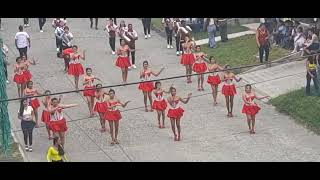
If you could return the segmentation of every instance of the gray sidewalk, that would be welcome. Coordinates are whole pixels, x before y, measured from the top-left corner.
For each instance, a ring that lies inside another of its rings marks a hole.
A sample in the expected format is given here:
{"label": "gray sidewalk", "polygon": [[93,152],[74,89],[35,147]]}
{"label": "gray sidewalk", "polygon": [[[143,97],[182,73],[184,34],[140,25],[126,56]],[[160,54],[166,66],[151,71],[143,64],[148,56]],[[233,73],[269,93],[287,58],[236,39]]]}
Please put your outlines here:
{"label": "gray sidewalk", "polygon": [[[71,161],[110,161],[114,162],[121,161],[320,161],[320,138],[316,135],[297,124],[287,116],[278,113],[272,106],[259,102],[262,109],[257,118],[256,135],[248,135],[245,116],[241,114],[242,102],[240,95],[244,88],[238,89],[238,93],[235,97],[234,113],[235,117],[231,119],[227,119],[224,98],[219,92],[218,106],[213,106],[210,86],[205,82],[205,92],[196,91],[197,85],[195,76],[192,84],[186,84],[185,78],[162,81],[163,87],[169,87],[173,82],[176,87],[179,95],[184,97],[190,92],[197,97],[192,98],[189,103],[183,106],[185,112],[181,121],[182,129],[182,142],[173,142],[169,119],[166,119],[166,129],[157,128],[156,112],[144,112],[144,108],[136,109],[138,107],[143,107],[143,99],[142,94],[138,89],[137,85],[115,88],[118,97],[123,100],[131,100],[132,102],[122,114],[123,118],[120,123],[119,145],[110,146],[110,137],[108,133],[101,134],[98,129],[100,125],[97,117],[89,119],[87,106],[83,97],[76,93],[63,95],[63,103],[80,103],[79,107],[64,111],[67,117],[69,130],[67,133],[66,150]],[[48,20],[43,33],[38,32],[38,19],[30,19],[31,27],[25,30],[31,35],[32,45],[30,55],[39,59],[40,64],[31,68],[35,85],[39,90],[49,89],[53,92],[73,90],[73,79],[63,73],[63,61],[56,58],[55,43],[53,32]],[[74,43],[87,51],[87,60],[82,62],[84,67],[92,67],[94,74],[102,79],[105,85],[117,84],[121,82],[121,74],[119,69],[114,66],[115,58],[111,53],[105,33],[102,31],[105,20],[99,20],[99,30],[90,30],[89,25],[89,18],[85,19],[68,19],[68,24],[75,37]],[[132,23],[139,35],[137,43],[137,63],[138,69],[130,71],[128,81],[133,82],[139,80],[138,72],[143,60],[148,60],[153,69],[157,72],[165,64],[167,68],[159,78],[181,75],[185,73],[184,67],[180,65],[174,49],[166,49],[166,40],[153,32],[151,39],[145,40],[143,36],[143,30],[141,21],[133,19],[125,19],[127,23]],[[34,153],[25,153],[26,161],[45,161],[46,151],[50,143],[47,138],[46,129],[42,127],[34,130]],[[14,63],[14,58],[17,54],[13,41],[18,25],[22,23],[22,19],[13,19],[3,18],[3,25],[6,29],[0,33],[10,48],[10,62]],[[18,141],[23,145],[23,138],[20,130],[20,121],[16,118],[19,102],[14,101],[9,103],[9,110],[12,126]],[[8,96],[12,98],[17,96],[15,84],[11,83],[8,87]],[[9,70],[9,74],[13,75],[12,66]],[[250,81],[250,76],[244,77],[246,81]],[[242,86],[246,82],[242,82],[237,85]],[[278,89],[282,87],[280,82]]]}

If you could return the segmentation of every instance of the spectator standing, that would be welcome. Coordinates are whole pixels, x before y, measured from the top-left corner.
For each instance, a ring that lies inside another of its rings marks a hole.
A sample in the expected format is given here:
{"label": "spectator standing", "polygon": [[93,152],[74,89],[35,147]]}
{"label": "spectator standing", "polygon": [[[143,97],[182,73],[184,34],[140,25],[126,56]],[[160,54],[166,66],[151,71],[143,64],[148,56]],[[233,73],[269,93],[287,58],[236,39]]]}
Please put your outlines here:
{"label": "spectator standing", "polygon": [[227,18],[219,18],[218,20],[218,24],[221,38],[221,42],[225,42],[228,41],[227,32]]}
{"label": "spectator standing", "polygon": [[215,35],[216,35],[217,25],[217,19],[213,18],[206,18],[205,27],[205,29],[207,29],[209,36],[209,43],[208,43],[210,48],[216,48]]}
{"label": "spectator standing", "polygon": [[34,112],[33,108],[29,105],[28,99],[25,98],[21,100],[20,104],[20,108],[18,114],[18,119],[22,120],[21,121],[21,128],[23,132],[25,146],[25,150],[28,152],[32,152],[32,150],[33,130],[36,124],[35,120],[34,119]]}
{"label": "spectator standing", "polygon": [[306,76],[307,83],[306,88],[306,93],[309,97],[310,93],[310,87],[311,79],[313,80],[314,86],[318,94],[319,92],[319,88],[316,69],[317,67],[316,60],[315,56],[309,56],[306,62],[307,75]]}
{"label": "spectator standing", "polygon": [[55,32],[54,30],[56,40],[56,44],[57,52],[58,52],[57,56],[60,57],[60,47],[62,42],[61,37],[61,36],[63,33],[64,32],[63,27],[65,26],[65,22],[59,18],[57,18],[53,20],[52,25],[54,29],[55,27]]}
{"label": "spectator standing", "polygon": [[138,40],[138,35],[137,33],[133,28],[132,24],[128,24],[128,31],[125,32],[126,36],[130,39],[130,42],[128,42],[129,49],[130,51],[129,56],[129,58],[131,54],[131,61],[132,66],[129,67],[129,69],[133,68],[135,69],[137,68],[135,64],[135,41]]}
{"label": "spectator standing", "polygon": [[265,61],[268,62],[269,52],[270,45],[269,44],[268,37],[269,39],[269,34],[267,30],[265,25],[263,24],[261,24],[258,28],[256,34],[256,39],[257,45],[259,49],[259,55],[260,63],[263,63],[263,56],[265,53]]}
{"label": "spectator standing", "polygon": [[24,26],[25,27],[29,27],[30,26],[29,23],[29,18],[23,18]]}
{"label": "spectator standing", "polygon": [[173,23],[173,18],[163,18],[162,21],[163,26],[164,24],[166,34],[167,36],[167,46],[168,50],[170,47],[171,49],[173,48],[172,44],[173,28],[174,24]]}
{"label": "spectator standing", "polygon": [[43,32],[43,27],[46,22],[46,18],[38,18],[39,22],[40,33],[41,32]]}
{"label": "spectator standing", "polygon": [[108,30],[107,31],[109,35],[109,44],[111,48],[112,52],[112,54],[115,54],[115,47],[116,31],[118,27],[116,26],[118,25],[115,25],[112,19],[113,18],[110,18],[109,23],[109,25],[108,23],[104,30]]}
{"label": "spectator standing", "polygon": [[151,26],[151,18],[142,18],[143,27],[144,29],[145,39],[151,38],[150,32]]}
{"label": "spectator standing", "polygon": [[97,25],[98,27],[98,18],[90,18],[90,27],[92,30],[93,24],[93,19],[95,19],[95,29],[97,30],[98,29]]}
{"label": "spectator standing", "polygon": [[15,38],[15,44],[17,49],[18,49],[20,56],[21,58],[24,54],[27,58],[27,50],[28,46],[30,49],[31,45],[30,36],[29,37],[28,33],[23,31],[23,26],[20,25],[18,29],[19,29],[19,32],[16,33]]}

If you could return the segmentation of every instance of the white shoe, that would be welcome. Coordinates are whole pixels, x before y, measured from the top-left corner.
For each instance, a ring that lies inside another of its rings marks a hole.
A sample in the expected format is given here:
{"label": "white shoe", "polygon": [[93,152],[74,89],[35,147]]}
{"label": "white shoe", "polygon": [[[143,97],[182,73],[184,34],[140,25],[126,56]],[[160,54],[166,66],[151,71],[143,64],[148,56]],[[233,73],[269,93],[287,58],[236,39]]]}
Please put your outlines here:
{"label": "white shoe", "polygon": [[29,147],[27,146],[25,146],[25,151],[29,152],[27,151],[29,151]]}
{"label": "white shoe", "polygon": [[28,151],[31,152],[33,151],[32,147],[30,145]]}
{"label": "white shoe", "polygon": [[184,52],[180,51],[180,55],[181,54]]}
{"label": "white shoe", "polygon": [[167,49],[171,48],[170,47],[170,45],[167,45]]}
{"label": "white shoe", "polygon": [[6,83],[9,84],[11,82],[8,80],[6,80]]}
{"label": "white shoe", "polygon": [[41,34],[43,31],[44,30],[40,30]]}
{"label": "white shoe", "polygon": [[112,52],[113,56],[115,53],[113,50]]}
{"label": "white shoe", "polygon": [[178,51],[177,50],[176,55],[180,55],[180,52]]}
{"label": "white shoe", "polygon": [[27,24],[24,24],[24,27],[27,27]]}
{"label": "white shoe", "polygon": [[173,49],[173,46],[171,45],[170,44],[170,48]]}
{"label": "white shoe", "polygon": [[148,38],[151,38],[151,36],[152,35],[148,34]]}
{"label": "white shoe", "polygon": [[145,39],[148,39],[148,37],[149,36],[145,35]]}
{"label": "white shoe", "polygon": [[135,64],[132,65],[132,66],[135,70],[137,68]]}
{"label": "white shoe", "polygon": [[56,51],[59,52],[60,50],[61,49],[57,48]]}
{"label": "white shoe", "polygon": [[28,27],[31,25],[27,24],[25,25]]}

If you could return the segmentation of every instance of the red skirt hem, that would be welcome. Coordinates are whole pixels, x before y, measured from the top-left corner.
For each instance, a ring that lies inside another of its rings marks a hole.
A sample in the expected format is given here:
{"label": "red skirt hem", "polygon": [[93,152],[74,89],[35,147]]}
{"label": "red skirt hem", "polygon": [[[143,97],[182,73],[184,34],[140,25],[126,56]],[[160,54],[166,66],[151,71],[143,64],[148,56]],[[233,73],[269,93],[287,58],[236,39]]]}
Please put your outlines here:
{"label": "red skirt hem", "polygon": [[111,111],[107,110],[104,115],[105,120],[110,121],[118,121],[122,118],[121,114],[119,110],[113,111]]}
{"label": "red skirt hem", "polygon": [[54,132],[66,132],[68,129],[66,124],[66,120],[64,119],[56,121],[50,121],[49,126],[51,131],[52,130]]}
{"label": "red skirt hem", "polygon": [[130,61],[128,57],[118,57],[116,61],[116,64],[114,64],[118,67],[123,68],[127,68],[131,66],[131,65]]}
{"label": "red skirt hem", "polygon": [[216,76],[208,76],[207,83],[214,85],[219,85],[221,82],[220,76],[218,75],[214,75]]}
{"label": "red skirt hem", "polygon": [[183,116],[184,110],[182,108],[178,108],[176,109],[169,109],[167,115],[167,117],[177,119],[181,118]]}
{"label": "red skirt hem", "polygon": [[167,102],[165,100],[159,101],[154,100],[152,105],[152,109],[154,109],[158,111],[164,111],[167,107]]}
{"label": "red skirt hem", "polygon": [[250,115],[256,115],[259,111],[261,108],[259,106],[255,105],[243,105],[242,112],[242,113]]}
{"label": "red skirt hem", "polygon": [[25,72],[24,70],[23,75],[25,79],[25,82],[27,82],[31,80],[32,79],[32,75],[29,70],[26,71]]}
{"label": "red skirt hem", "polygon": [[154,86],[152,82],[143,82],[139,84],[138,88],[144,92],[150,92],[154,90]]}
{"label": "red skirt hem", "polygon": [[95,106],[94,107],[94,111],[100,113],[105,113],[107,110],[107,103],[105,102],[100,103],[102,102],[96,102]]}
{"label": "red skirt hem", "polygon": [[69,64],[68,73],[70,75],[79,76],[83,74],[84,74],[83,66],[79,63],[75,64],[71,63]]}
{"label": "red skirt hem", "polygon": [[33,109],[35,110],[39,108],[40,107],[40,103],[38,99],[36,98],[32,100],[31,100],[30,104]]}
{"label": "red skirt hem", "polygon": [[226,96],[234,96],[236,94],[236,90],[235,85],[223,85],[222,90],[222,94],[224,94]]}
{"label": "red skirt hem", "polygon": [[207,68],[206,64],[204,63],[194,63],[193,67],[193,71],[197,73],[201,73],[206,72]]}
{"label": "red skirt hem", "polygon": [[191,65],[195,63],[195,58],[193,54],[182,54],[180,62],[180,64],[187,65]]}
{"label": "red skirt hem", "polygon": [[45,124],[49,124],[50,122],[50,114],[47,110],[43,110],[42,112],[41,121],[45,123]]}
{"label": "red skirt hem", "polygon": [[95,95],[95,89],[94,88],[96,87],[92,86],[85,86],[84,88],[83,95],[86,96],[94,97]]}
{"label": "red skirt hem", "polygon": [[24,75],[22,74],[15,74],[13,80],[15,82],[18,84],[21,84],[26,83],[26,80]]}

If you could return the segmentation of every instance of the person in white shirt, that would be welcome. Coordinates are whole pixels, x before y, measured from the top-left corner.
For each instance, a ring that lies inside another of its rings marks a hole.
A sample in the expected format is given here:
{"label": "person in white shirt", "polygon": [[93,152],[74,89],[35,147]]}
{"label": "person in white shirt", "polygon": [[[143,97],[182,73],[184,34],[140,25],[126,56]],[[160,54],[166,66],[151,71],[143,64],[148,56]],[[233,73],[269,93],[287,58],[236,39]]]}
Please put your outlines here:
{"label": "person in white shirt", "polygon": [[304,43],[306,40],[303,33],[303,29],[300,25],[296,30],[296,33],[294,37],[294,50],[290,53],[295,53],[300,51],[301,47],[302,49],[304,45]]}
{"label": "person in white shirt", "polygon": [[36,124],[34,120],[34,111],[32,107],[30,106],[27,98],[25,98],[21,100],[20,104],[20,108],[18,114],[18,119],[22,120],[21,121],[21,128],[23,132],[25,146],[25,150],[28,152],[32,152],[32,145],[33,135],[32,137],[33,130]]}
{"label": "person in white shirt", "polygon": [[28,35],[29,34],[23,31],[23,27],[21,24],[19,27],[19,32],[16,33],[15,38],[15,43],[16,47],[18,50],[20,54],[20,56],[21,58],[24,54],[27,58],[27,50],[28,46],[30,49],[31,45],[30,36]]}
{"label": "person in white shirt", "polygon": [[61,43],[62,43],[61,36],[62,35],[64,31],[63,29],[65,25],[65,22],[64,21],[59,19],[58,17],[57,19],[53,21],[52,25],[55,29],[54,34],[55,32],[56,42],[56,46],[58,54],[58,58],[59,57],[62,50],[60,52],[60,47],[62,46]]}
{"label": "person in white shirt", "polygon": [[104,30],[108,30],[107,31],[109,35],[109,44],[112,50],[112,54],[115,54],[115,45],[116,33],[118,26],[114,24],[113,20],[111,20],[113,19],[109,20],[109,24],[107,24]]}

